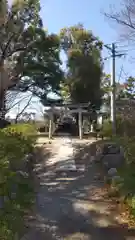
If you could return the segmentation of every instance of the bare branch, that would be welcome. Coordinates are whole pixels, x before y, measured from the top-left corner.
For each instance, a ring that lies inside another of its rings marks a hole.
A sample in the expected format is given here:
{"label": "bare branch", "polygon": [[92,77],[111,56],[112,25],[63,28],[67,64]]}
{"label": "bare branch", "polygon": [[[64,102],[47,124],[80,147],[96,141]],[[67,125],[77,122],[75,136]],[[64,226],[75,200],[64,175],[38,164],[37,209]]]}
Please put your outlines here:
{"label": "bare branch", "polygon": [[21,111],[21,112],[18,113],[15,120],[17,122],[18,119],[23,113],[27,108],[29,105],[32,99],[33,96],[32,93],[28,101],[24,107]]}
{"label": "bare branch", "polygon": [[38,106],[31,108],[34,110],[40,114],[42,114],[40,115],[44,118],[45,111],[43,106],[39,104],[40,105],[36,105]]}
{"label": "bare branch", "polygon": [[125,28],[123,30],[121,29],[122,36],[126,37],[126,39],[133,40],[135,37],[135,0],[123,0],[123,2],[122,7],[120,11],[115,10],[114,8],[110,10],[110,13],[104,13],[105,17],[123,27]]}
{"label": "bare branch", "polygon": [[[6,103],[7,107],[6,108],[6,112],[8,112],[16,106],[23,102],[24,100],[25,102],[28,97],[27,96],[23,97],[20,95],[23,95],[19,92],[15,92],[9,91],[6,95]],[[18,102],[17,100],[18,98]]]}

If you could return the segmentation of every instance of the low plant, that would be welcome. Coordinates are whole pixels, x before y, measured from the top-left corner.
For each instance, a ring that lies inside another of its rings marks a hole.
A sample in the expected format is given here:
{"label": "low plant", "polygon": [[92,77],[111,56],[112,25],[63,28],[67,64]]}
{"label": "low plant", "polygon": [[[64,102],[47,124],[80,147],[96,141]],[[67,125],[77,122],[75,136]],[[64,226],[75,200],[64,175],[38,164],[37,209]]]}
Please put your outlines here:
{"label": "low plant", "polygon": [[135,218],[135,138],[133,137],[116,137],[112,139],[114,140],[113,141],[123,147],[125,159],[126,161],[125,165],[118,170],[118,173],[122,181],[118,182],[120,181],[113,182],[113,187],[116,187],[120,195],[124,201],[124,203],[126,203],[131,213]]}
{"label": "low plant", "polygon": [[[116,118],[116,132],[117,136],[122,137],[128,136],[129,137],[135,137],[135,122],[134,120],[129,118],[130,117],[124,117],[120,115],[117,115]],[[102,130],[102,135],[104,135],[106,137],[112,137],[113,135],[112,127],[112,123],[110,119],[108,118],[109,119],[105,119],[103,123]]]}
{"label": "low plant", "polygon": [[127,205],[130,211],[134,216],[135,218],[135,121],[134,121],[128,117],[125,117],[117,116],[116,121],[116,129],[117,135],[113,137],[112,130],[112,124],[110,120],[108,119],[104,122],[102,131],[104,136],[105,136],[112,141],[116,143],[123,148],[124,152],[124,156],[126,161],[126,163],[122,168],[118,170],[118,173],[122,180],[121,182],[113,182],[111,186],[112,186],[113,189],[117,190],[118,195],[122,196],[122,198]]}
{"label": "low plant", "polygon": [[30,135],[34,131],[33,126],[23,125],[20,124],[18,125],[11,126],[0,131],[0,239],[5,240],[14,240],[15,236],[19,236],[23,228],[24,221],[23,221],[27,210],[30,208],[34,200],[34,193],[32,181],[29,171],[26,167],[22,169],[22,162],[26,163],[24,160],[28,154],[33,152],[34,148],[35,139]]}

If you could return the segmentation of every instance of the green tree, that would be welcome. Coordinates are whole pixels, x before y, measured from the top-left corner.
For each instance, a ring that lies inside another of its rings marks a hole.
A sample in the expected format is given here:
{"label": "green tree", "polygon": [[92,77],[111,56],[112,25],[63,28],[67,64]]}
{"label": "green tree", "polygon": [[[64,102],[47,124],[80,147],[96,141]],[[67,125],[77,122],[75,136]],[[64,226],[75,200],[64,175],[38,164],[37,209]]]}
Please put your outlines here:
{"label": "green tree", "polygon": [[[101,89],[103,93],[103,99],[107,101],[107,103],[110,103],[110,93],[112,89],[111,86],[111,76],[110,74],[106,74],[104,73],[102,78],[101,85]],[[126,97],[124,89],[124,85],[120,83],[117,81],[116,80],[115,87],[115,95],[116,99],[118,99],[125,98]]]}
{"label": "green tree", "polygon": [[23,0],[15,1],[13,2],[11,7],[8,6],[7,1],[2,0],[2,5],[6,6],[1,9],[3,17],[2,18],[0,24],[0,40],[1,38],[0,47],[1,51],[0,52],[0,69],[1,71],[5,69],[9,73],[8,80],[13,81],[16,77],[18,80],[18,76],[23,68],[21,68],[21,60],[23,60],[23,56],[23,54],[31,50],[35,41],[37,41],[36,37],[36,33],[35,29],[36,29],[40,28],[42,24],[41,20],[39,16],[40,5],[39,4],[39,0],[29,0],[25,1]]}
{"label": "green tree", "polygon": [[63,82],[60,83],[60,95],[63,101],[63,102],[67,103],[71,101],[70,90],[69,91],[69,86],[67,82],[67,79],[63,79]]}
{"label": "green tree", "polygon": [[0,45],[0,84],[0,110],[3,106],[4,92],[11,86],[16,82],[19,81],[19,77],[23,70],[23,56],[26,52],[31,51],[33,44],[35,41],[34,29],[41,27],[41,20],[39,14],[40,7],[39,0],[29,0],[25,1],[23,0],[13,1],[12,5],[9,8],[8,1],[5,0],[1,0],[0,15],[0,40],[1,38]]}
{"label": "green tree", "polygon": [[112,75],[103,73],[102,79],[101,82],[101,86],[100,84],[101,87],[103,98],[104,99],[108,102],[110,98],[110,93],[111,89],[110,84],[111,86],[110,81],[111,76]]}
{"label": "green tree", "polygon": [[125,96],[130,99],[134,99],[135,97],[135,78],[131,76],[126,80],[125,86],[126,84],[125,92]]}
{"label": "green tree", "polygon": [[59,55],[60,55],[60,43],[59,38],[55,35],[51,35],[47,34],[47,32],[42,29],[38,29],[36,36],[38,40],[33,45],[33,49],[32,47],[31,52],[26,52],[24,56],[24,66],[23,71],[21,76],[20,74],[20,80],[18,84],[16,85],[16,89],[17,89],[23,92],[30,91],[34,95],[40,98],[41,101],[43,105],[45,105],[47,101],[47,96],[50,91],[53,92],[57,93],[59,91],[60,85],[60,84],[63,80],[63,73],[60,67],[61,63]]}
{"label": "green tree", "polygon": [[92,102],[90,103],[94,104],[99,107],[101,103],[101,94],[100,85],[102,73],[102,61],[101,57],[102,43],[99,39],[94,36],[92,32],[87,30],[80,24],[69,28],[65,28],[61,30],[60,35],[62,43],[62,46],[68,57],[67,66],[68,70],[67,75],[65,82],[68,86],[69,91],[72,102],[77,103]]}
{"label": "green tree", "polygon": [[0,75],[1,79],[0,92],[1,104],[0,109],[2,108],[5,91],[16,88],[15,89],[19,91],[30,91],[36,96],[40,97],[41,101],[44,102],[48,91],[58,91],[59,83],[62,79],[62,72],[60,68],[60,61],[59,56],[60,48],[60,44],[59,38],[55,35],[50,35],[43,29],[42,22],[40,18],[39,13],[40,7],[39,0],[25,0],[14,1],[11,7],[9,9],[8,3],[3,0],[0,11],[1,11],[0,32],[0,37],[1,41],[0,46]]}

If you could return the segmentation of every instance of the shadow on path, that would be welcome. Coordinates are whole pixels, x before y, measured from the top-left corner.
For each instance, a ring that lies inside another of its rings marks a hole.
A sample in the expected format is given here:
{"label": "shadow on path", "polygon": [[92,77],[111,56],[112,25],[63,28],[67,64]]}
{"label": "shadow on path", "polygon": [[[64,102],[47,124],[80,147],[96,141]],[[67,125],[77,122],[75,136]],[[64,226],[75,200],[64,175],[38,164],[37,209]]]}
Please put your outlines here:
{"label": "shadow on path", "polygon": [[[118,215],[115,204],[107,197],[103,182],[103,180],[97,177],[99,173],[96,164],[90,156],[95,155],[96,144],[82,144],[74,143],[74,158],[76,166],[81,164],[86,166],[85,167],[84,171],[56,171],[57,162],[50,168],[46,166],[47,158],[44,158],[44,161],[41,161],[41,168],[37,169],[37,173],[40,177],[37,194],[36,205],[36,216],[31,223],[33,229],[35,226],[36,232],[28,238],[32,240],[40,239],[38,240],[69,239],[109,240],[130,240],[135,239],[135,229],[129,229],[118,222]],[[64,164],[71,159],[63,161]],[[38,234],[38,238],[36,238],[36,234]]]}

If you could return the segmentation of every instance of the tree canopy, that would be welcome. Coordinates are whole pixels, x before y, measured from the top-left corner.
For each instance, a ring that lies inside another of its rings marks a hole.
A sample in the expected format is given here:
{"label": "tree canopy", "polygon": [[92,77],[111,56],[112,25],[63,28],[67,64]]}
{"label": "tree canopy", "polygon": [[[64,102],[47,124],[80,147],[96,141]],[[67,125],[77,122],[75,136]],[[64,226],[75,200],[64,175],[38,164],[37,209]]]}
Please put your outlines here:
{"label": "tree canopy", "polygon": [[14,88],[20,91],[25,91],[29,90],[35,95],[41,98],[41,101],[44,102],[48,91],[57,91],[59,84],[62,80],[63,76],[60,66],[61,62],[59,57],[60,47],[60,43],[59,38],[55,35],[50,35],[43,29],[43,25],[39,13],[40,9],[40,5],[39,0],[31,0],[23,1],[25,0],[14,1],[10,7],[7,1],[2,0],[2,2],[0,10],[1,14],[0,23],[0,65],[1,89],[0,94],[3,99],[3,91]]}
{"label": "tree canopy", "polygon": [[135,99],[135,78],[131,76],[128,78],[127,79],[125,83],[125,97],[131,99]]}
{"label": "tree canopy", "polygon": [[42,103],[45,104],[47,95],[50,91],[55,92],[59,91],[60,84],[63,80],[63,73],[60,67],[61,63],[59,55],[60,51],[60,45],[58,37],[55,35],[48,35],[44,30],[40,29],[38,29],[37,34],[38,41],[33,45],[33,47],[29,53],[27,52],[24,56],[24,66],[21,78],[17,86],[15,87],[17,88],[21,91],[31,91],[35,96],[39,97]]}
{"label": "tree canopy", "polygon": [[101,57],[102,43],[98,38],[94,36],[92,32],[87,30],[80,24],[69,28],[65,28],[60,31],[60,36],[62,43],[62,47],[66,54],[68,59],[67,62],[67,72],[64,87],[67,85],[69,94],[72,102],[77,103],[91,102],[92,104],[96,104],[96,106],[100,106],[101,100],[101,96],[100,85],[102,73],[102,61]]}
{"label": "tree canopy", "polygon": [[14,1],[10,7],[7,1],[2,0],[1,7],[1,11],[0,16],[1,14],[0,29],[0,40],[1,38],[0,47],[0,69],[3,73],[7,72],[7,79],[5,87],[6,88],[14,82],[18,80],[19,76],[23,69],[23,56],[26,52],[31,50],[34,43],[35,43],[35,38],[34,29],[41,27],[41,20],[39,16],[39,12],[40,8],[39,0],[31,0],[23,1],[25,0]]}
{"label": "tree canopy", "polygon": [[[111,76],[110,74],[106,74],[104,73],[102,78],[101,85],[101,90],[103,93],[103,98],[105,102],[106,100],[106,103],[110,104],[110,93],[112,89],[111,88]],[[115,86],[115,96],[116,100],[119,99],[124,98],[126,97],[124,87],[125,89],[124,84],[120,83],[121,82],[116,81]]]}

